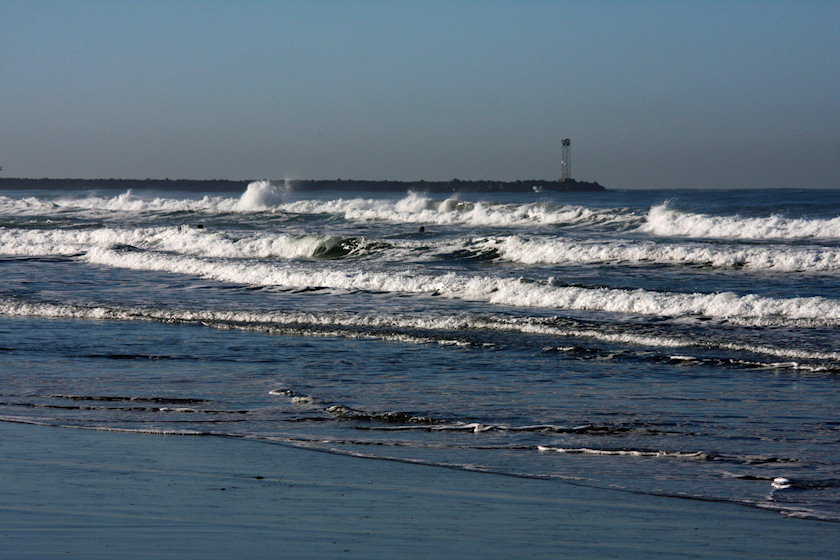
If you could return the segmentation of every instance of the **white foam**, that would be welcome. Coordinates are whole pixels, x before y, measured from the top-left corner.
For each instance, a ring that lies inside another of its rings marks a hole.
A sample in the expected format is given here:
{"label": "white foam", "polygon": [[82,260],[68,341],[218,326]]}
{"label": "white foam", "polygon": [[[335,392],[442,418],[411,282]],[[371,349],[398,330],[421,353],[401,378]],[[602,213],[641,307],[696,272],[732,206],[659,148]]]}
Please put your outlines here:
{"label": "white foam", "polygon": [[0,196],[0,215],[54,215],[58,213],[79,213],[86,216],[97,217],[111,217],[115,214],[160,213],[183,212],[208,213],[258,211],[263,210],[260,202],[270,199],[269,188],[257,188],[246,190],[240,198],[216,196],[205,196],[201,198],[180,198],[154,197],[138,194],[130,189],[123,193],[111,197],[94,195],[82,196],[68,196],[46,199],[35,197],[19,198]]}
{"label": "white foam", "polygon": [[762,217],[716,216],[683,212],[670,208],[666,203],[652,207],[649,211],[646,222],[640,227],[641,231],[663,236],[679,236],[697,238],[752,239],[790,239],[817,238],[836,239],[840,238],[840,217],[829,219],[795,219],[778,216]]}
{"label": "white foam", "polygon": [[791,487],[791,482],[788,478],[782,477],[775,477],[771,483],[771,487],[775,490],[779,490],[786,489]]}
{"label": "white foam", "polygon": [[342,268],[318,268],[290,262],[264,263],[248,263],[237,261],[215,261],[151,252],[118,251],[109,249],[93,248],[83,257],[91,263],[135,270],[148,270],[191,275],[213,280],[259,286],[278,286],[294,288],[319,287],[340,290],[360,290],[395,293],[436,294],[455,299],[487,302],[499,305],[624,313],[670,317],[700,316],[741,322],[757,321],[781,324],[840,325],[840,301],[822,297],[772,298],[751,294],[740,296],[731,292],[715,293],[680,293],[619,289],[558,286],[519,279],[461,275],[453,273],[438,275],[418,274],[411,272],[380,272]]}
{"label": "white foam", "polygon": [[[346,237],[324,235],[296,235],[252,232],[235,235],[184,226],[128,229],[102,228],[83,230],[0,229],[0,254],[23,256],[56,255],[76,255],[97,247],[104,248],[120,245],[128,245],[140,248],[190,255],[218,258],[309,258],[327,252],[346,242]],[[364,245],[364,239],[356,239],[353,244],[359,251]],[[351,246],[347,254],[354,253]]]}
{"label": "white foam", "polygon": [[236,210],[238,199],[215,196],[208,196],[198,199],[183,199],[156,197],[152,198],[135,194],[132,190],[112,197],[95,196],[77,197],[62,197],[54,199],[42,199],[35,197],[22,198],[0,197],[0,215],[38,215],[79,212],[89,216],[109,217],[115,213],[130,214],[145,212],[228,212]]}
{"label": "white foam", "polygon": [[502,259],[527,264],[583,264],[612,263],[625,264],[652,263],[729,268],[743,268],[755,270],[790,271],[840,271],[840,250],[785,247],[723,246],[717,245],[656,243],[648,241],[618,240],[608,242],[580,241],[542,238],[530,239],[519,236],[504,237],[477,241],[480,248],[498,251]]}
{"label": "white foam", "polygon": [[288,184],[281,187],[266,180],[252,182],[249,184],[236,205],[236,209],[242,211],[260,211],[279,206],[284,200],[286,195],[290,190]]}
{"label": "white foam", "polygon": [[[433,258],[435,254],[463,251],[474,251],[498,254],[499,259],[527,264],[594,264],[598,263],[639,264],[651,263],[777,271],[840,272],[840,249],[826,249],[786,247],[724,246],[709,244],[673,244],[631,240],[597,241],[578,241],[560,238],[528,238],[515,235],[495,238],[464,239],[435,243],[423,242],[424,254],[417,254],[418,242],[390,240],[385,255],[391,260],[399,260],[406,251],[412,251],[412,258]],[[266,232],[225,232],[183,226],[179,227],[121,228],[104,228],[76,230],[0,228],[0,254],[28,256],[49,255],[77,255],[95,247],[126,245],[188,255],[222,258],[308,258],[330,253],[334,249],[343,247],[342,254],[351,255],[361,254],[369,241],[362,238],[351,239],[323,234],[309,235],[296,235]]]}
{"label": "white foam", "polygon": [[532,225],[587,225],[611,223],[621,224],[638,223],[640,217],[626,210],[592,209],[585,207],[541,202],[518,204],[505,204],[481,201],[477,202],[463,201],[456,198],[434,199],[413,192],[397,202],[375,199],[341,199],[328,201],[304,200],[282,205],[280,209],[286,212],[308,214],[336,214],[353,221],[371,221],[376,220],[403,223],[416,223],[446,225],[455,224],[509,226]]}
{"label": "white foam", "polygon": [[42,215],[63,212],[80,212],[87,216],[112,217],[112,213],[168,213],[172,212],[215,213],[237,212],[242,213],[263,212],[299,214],[327,214],[339,216],[351,221],[382,221],[402,223],[487,225],[506,226],[539,225],[581,225],[610,224],[627,227],[640,225],[642,217],[631,211],[620,209],[592,209],[588,207],[540,202],[517,204],[506,204],[491,202],[471,202],[450,198],[442,200],[412,193],[397,201],[390,200],[354,198],[350,199],[285,201],[290,188],[265,181],[257,181],[250,184],[239,198],[208,196],[198,199],[154,198],[138,195],[131,190],[113,197],[92,196],[51,199],[0,197],[0,215]]}
{"label": "white foam", "polygon": [[[673,348],[697,346],[704,348],[717,347],[723,349],[802,359],[836,361],[840,360],[840,352],[813,352],[792,348],[766,347],[671,336],[660,336],[569,327],[553,325],[551,319],[497,317],[489,316],[446,315],[422,316],[376,314],[372,315],[202,310],[184,310],[65,305],[46,303],[31,303],[9,298],[0,298],[0,315],[107,320],[144,320],[170,322],[198,323],[225,328],[238,328],[269,331],[291,325],[315,325],[323,328],[362,327],[377,333],[390,329],[416,329],[445,332],[470,329],[497,330],[566,337],[583,338],[643,346]],[[440,341],[422,337],[404,337],[397,335],[400,341],[424,343]],[[385,335],[353,332],[354,336],[381,338]],[[331,334],[349,336],[345,333],[335,331]]]}
{"label": "white foam", "polygon": [[676,458],[699,459],[704,460],[708,457],[708,453],[702,452],[657,451],[639,450],[616,450],[585,448],[571,448],[544,446],[537,446],[538,451],[545,453],[574,454],[589,455],[612,456],[646,457],[663,458]]}

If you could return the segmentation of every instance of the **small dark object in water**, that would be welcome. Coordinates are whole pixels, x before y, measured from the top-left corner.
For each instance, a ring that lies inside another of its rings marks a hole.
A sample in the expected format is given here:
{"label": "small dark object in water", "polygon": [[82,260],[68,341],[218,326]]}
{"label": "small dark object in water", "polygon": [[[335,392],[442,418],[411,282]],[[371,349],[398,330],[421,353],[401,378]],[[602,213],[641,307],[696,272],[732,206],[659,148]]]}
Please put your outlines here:
{"label": "small dark object in water", "polygon": [[418,231],[420,232],[418,233],[423,233],[425,232],[425,228],[424,226],[420,226]]}

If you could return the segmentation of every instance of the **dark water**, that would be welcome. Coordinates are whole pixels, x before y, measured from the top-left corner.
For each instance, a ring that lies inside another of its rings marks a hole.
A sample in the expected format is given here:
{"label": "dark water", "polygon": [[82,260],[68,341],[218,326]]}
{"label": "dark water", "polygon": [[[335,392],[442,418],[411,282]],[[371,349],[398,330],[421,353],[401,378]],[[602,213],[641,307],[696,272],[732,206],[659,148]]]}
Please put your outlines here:
{"label": "dark water", "polygon": [[665,191],[445,196],[324,193],[303,195],[269,183],[253,183],[245,193],[208,197],[188,193],[0,192],[0,419],[84,428],[236,436],[386,458],[682,497],[736,502],[814,519],[840,521],[840,329],[840,191]]}

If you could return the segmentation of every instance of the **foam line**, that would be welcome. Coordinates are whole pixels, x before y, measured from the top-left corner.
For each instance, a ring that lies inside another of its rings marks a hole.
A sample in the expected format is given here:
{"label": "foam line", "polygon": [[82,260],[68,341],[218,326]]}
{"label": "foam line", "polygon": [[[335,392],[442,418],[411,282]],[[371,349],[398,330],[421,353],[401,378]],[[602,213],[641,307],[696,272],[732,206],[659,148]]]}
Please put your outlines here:
{"label": "foam line", "polygon": [[453,273],[438,275],[416,274],[408,271],[393,273],[330,268],[321,269],[290,263],[246,263],[235,261],[215,261],[144,251],[126,251],[94,248],[84,258],[91,263],[127,269],[156,271],[190,275],[218,281],[258,286],[279,286],[295,288],[319,287],[337,290],[358,290],[431,295],[510,306],[564,309],[659,316],[672,318],[698,316],[741,322],[767,324],[820,326],[840,324],[840,301],[823,297],[771,298],[752,294],[740,296],[731,292],[715,293],[680,293],[619,289],[560,286],[521,279],[461,275]]}
{"label": "foam line", "polygon": [[[359,334],[382,338],[388,330],[401,329],[445,332],[471,330],[498,330],[540,335],[591,339],[614,343],[666,348],[700,347],[763,354],[778,357],[811,360],[840,361],[840,352],[816,352],[792,348],[782,348],[736,343],[728,339],[716,342],[712,340],[604,330],[580,326],[576,322],[525,317],[519,318],[467,315],[444,315],[424,316],[402,315],[321,314],[307,313],[131,308],[26,302],[11,298],[0,298],[0,315],[15,317],[71,318],[99,320],[139,320],[206,324],[223,328],[276,329],[291,326],[312,326],[315,330],[335,328],[367,329]],[[400,338],[404,342],[438,342],[427,338],[417,336]]]}

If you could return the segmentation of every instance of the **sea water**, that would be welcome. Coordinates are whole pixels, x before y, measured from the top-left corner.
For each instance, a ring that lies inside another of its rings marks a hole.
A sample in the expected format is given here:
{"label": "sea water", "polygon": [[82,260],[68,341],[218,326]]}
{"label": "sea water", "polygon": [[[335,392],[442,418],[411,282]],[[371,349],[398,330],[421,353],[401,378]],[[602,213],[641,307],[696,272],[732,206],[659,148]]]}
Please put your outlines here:
{"label": "sea water", "polygon": [[0,420],[74,428],[247,438],[253,445],[282,444],[358,456],[614,489],[675,497],[737,503],[810,519],[840,520],[840,191],[741,190],[432,195],[421,193],[296,192],[293,186],[260,181],[237,193],[74,191],[3,191],[0,202]]}

